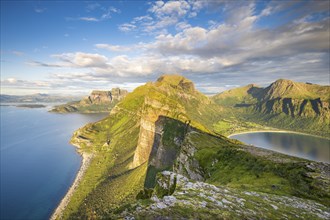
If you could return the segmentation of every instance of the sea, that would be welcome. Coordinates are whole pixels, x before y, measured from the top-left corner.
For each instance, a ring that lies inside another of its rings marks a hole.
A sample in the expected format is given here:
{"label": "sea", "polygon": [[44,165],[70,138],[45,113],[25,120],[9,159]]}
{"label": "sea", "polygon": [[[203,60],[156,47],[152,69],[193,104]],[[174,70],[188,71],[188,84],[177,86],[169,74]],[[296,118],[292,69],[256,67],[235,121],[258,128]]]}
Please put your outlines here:
{"label": "sea", "polygon": [[76,151],[75,147],[69,144],[70,139],[74,131],[88,123],[98,121],[105,117],[108,114],[80,114],[76,113],[62,114],[52,113],[48,112],[49,108],[20,108],[13,106],[0,106],[0,125],[0,175],[0,197],[1,201],[0,214],[0,219],[9,220],[30,220],[48,219],[66,193],[70,186],[73,182],[81,164],[81,157]]}

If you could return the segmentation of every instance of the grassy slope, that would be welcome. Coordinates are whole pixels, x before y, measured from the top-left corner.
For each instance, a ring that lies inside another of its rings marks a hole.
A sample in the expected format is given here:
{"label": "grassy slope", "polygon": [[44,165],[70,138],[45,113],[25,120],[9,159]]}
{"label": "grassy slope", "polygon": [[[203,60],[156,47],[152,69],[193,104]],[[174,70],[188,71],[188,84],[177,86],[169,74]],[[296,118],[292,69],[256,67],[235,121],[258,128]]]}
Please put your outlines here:
{"label": "grassy slope", "polygon": [[[145,100],[155,100],[169,110],[166,116],[177,119],[179,123],[184,123],[187,119],[191,120],[191,125],[200,131],[188,139],[199,150],[195,155],[208,177],[206,181],[218,185],[225,185],[236,188],[243,189],[247,188],[252,190],[289,195],[295,195],[316,200],[328,204],[329,197],[321,189],[318,193],[313,186],[313,181],[303,175],[306,169],[298,163],[279,164],[250,154],[239,149],[239,143],[230,142],[226,138],[213,136],[206,133],[212,133],[212,125],[221,118],[230,114],[222,109],[202,94],[189,88],[189,81],[184,81],[188,87],[184,89],[179,87],[177,79],[173,81],[166,81],[146,84],[127,95],[125,99],[115,107],[111,116],[97,123],[87,125],[75,134],[76,137],[80,135],[88,141],[80,143],[83,151],[92,152],[95,156],[83,179],[64,214],[64,219],[83,217],[88,218],[106,216],[113,217],[115,209],[119,212],[125,203],[131,203],[135,201],[135,197],[143,187],[146,177],[147,165],[143,164],[132,171],[128,167],[132,160],[138,139],[140,118],[142,114],[158,111],[152,106],[145,104]],[[165,135],[164,141],[173,142],[173,132]],[[108,137],[112,140],[109,146],[105,145]],[[170,124],[171,130],[175,131],[176,125]],[[214,160],[218,160],[217,164],[211,165]],[[270,186],[275,185],[275,190]]]}
{"label": "grassy slope", "polygon": [[[91,144],[80,143],[81,151],[90,152],[94,154],[94,157],[91,164],[87,170],[83,180],[80,184],[76,192],[72,198],[64,214],[64,219],[68,218],[71,214],[78,215],[82,214],[79,208],[83,204],[83,200],[89,195],[92,195],[94,191],[97,193],[96,189],[100,188],[104,188],[103,182],[108,180],[108,177],[118,173],[123,172],[127,169],[124,162],[133,156],[138,136],[139,128],[137,123],[138,121],[138,116],[128,114],[125,112],[121,112],[112,117],[109,117],[97,123],[87,125],[79,132],[83,134],[83,137],[93,141]],[[110,136],[111,142],[109,146],[104,146],[107,140],[108,135]],[[118,164],[122,164],[122,166],[118,166]]]}
{"label": "grassy slope", "polygon": [[[210,125],[217,111],[212,108],[218,108],[215,104],[211,103],[209,99],[200,93],[193,90],[185,91],[181,88],[177,88],[178,84],[178,78],[168,82],[166,77],[165,81],[153,83],[148,83],[144,86],[139,87],[125,97],[123,101],[118,104],[111,116],[95,124],[89,124],[75,134],[75,136],[81,135],[84,139],[91,140],[91,143],[86,144],[82,143],[82,151],[92,152],[95,156],[82,182],[74,195],[68,207],[65,211],[64,218],[82,216],[86,216],[91,210],[95,211],[99,215],[110,215],[109,211],[123,202],[123,200],[130,202],[128,198],[133,199],[141,188],[143,188],[144,180],[142,177],[146,174],[146,169],[145,165],[135,171],[129,171],[129,164],[132,160],[138,139],[140,115],[144,112],[150,112],[154,107],[145,104],[145,100],[156,100],[164,106],[169,109],[167,115],[174,118],[185,121],[187,118],[191,118],[191,124],[204,131],[211,132],[204,124]],[[125,183],[132,179],[136,180],[135,184],[125,187]],[[107,139],[109,135],[111,140],[110,146],[103,146]],[[137,190],[130,190],[126,187],[132,188]],[[213,107],[204,108],[208,105]],[[120,186],[117,191],[113,191]],[[137,180],[138,175],[141,179]],[[196,113],[195,109],[199,109]]]}
{"label": "grassy slope", "polygon": [[307,166],[309,162],[305,160],[275,153],[271,153],[264,157],[259,154],[252,154],[244,149],[252,147],[246,146],[242,148],[240,144],[232,143],[220,138],[204,133],[192,133],[189,138],[188,141],[198,148],[195,155],[206,174],[208,174],[207,182],[217,185],[222,185],[240,189],[254,191],[283,195],[290,195],[315,200],[324,204],[330,207],[330,193],[317,179],[313,179],[307,175],[311,171]]}
{"label": "grassy slope", "polygon": [[256,111],[251,108],[241,108],[233,107],[237,104],[243,103],[248,104],[255,104],[259,100],[278,98],[315,99],[320,98],[321,100],[328,101],[330,100],[330,86],[321,86],[313,84],[298,83],[288,80],[281,80],[276,81],[268,87],[263,89],[260,88],[253,96],[251,92],[249,92],[251,85],[227,91],[214,96],[212,98],[218,105],[225,106],[222,110],[221,115],[221,120],[217,121],[212,125],[215,132],[227,135],[239,132],[253,130],[269,130],[271,126],[275,129],[282,129],[295,131],[328,137],[330,130],[329,131],[330,121],[322,118],[302,117],[292,117],[283,113],[273,114],[266,114]]}

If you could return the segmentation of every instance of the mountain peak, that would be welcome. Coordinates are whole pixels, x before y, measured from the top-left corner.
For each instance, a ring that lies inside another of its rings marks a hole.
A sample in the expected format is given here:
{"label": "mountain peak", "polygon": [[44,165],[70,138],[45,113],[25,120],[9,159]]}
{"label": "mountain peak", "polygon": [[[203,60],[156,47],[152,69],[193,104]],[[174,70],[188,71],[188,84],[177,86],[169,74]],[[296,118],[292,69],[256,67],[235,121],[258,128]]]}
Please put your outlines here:
{"label": "mountain peak", "polygon": [[180,88],[186,91],[194,91],[195,89],[193,82],[186,78],[180,75],[176,74],[164,74],[158,78],[155,84],[157,85],[155,86],[166,86],[168,85],[174,88]]}
{"label": "mountain peak", "polygon": [[286,79],[279,79],[277,80],[273,83],[270,85],[274,85],[272,84],[277,85],[293,85],[296,83],[294,81]]}

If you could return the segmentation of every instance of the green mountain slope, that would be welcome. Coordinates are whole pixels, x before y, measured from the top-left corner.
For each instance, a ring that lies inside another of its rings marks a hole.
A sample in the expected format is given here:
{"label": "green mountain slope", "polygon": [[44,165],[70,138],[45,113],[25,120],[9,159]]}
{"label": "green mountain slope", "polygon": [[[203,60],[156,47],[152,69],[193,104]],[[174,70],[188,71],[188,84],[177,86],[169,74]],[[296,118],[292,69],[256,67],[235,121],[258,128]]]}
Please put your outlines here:
{"label": "green mountain slope", "polygon": [[63,113],[76,112],[87,113],[106,112],[110,112],[113,107],[121,100],[126,96],[128,92],[124,90],[118,88],[114,88],[110,91],[99,91],[95,90],[88,96],[79,101],[76,101],[54,107],[50,112]]}
{"label": "green mountain slope", "polygon": [[[238,213],[234,207],[228,208],[225,201],[231,202],[233,197],[252,201],[260,200],[260,204],[267,204],[268,200],[256,197],[255,191],[262,194],[272,201],[289,199],[296,203],[310,199],[307,203],[311,209],[318,209],[319,215],[305,214],[317,218],[330,215],[325,210],[330,206],[329,181],[329,165],[291,157],[245,145],[237,141],[226,138],[213,132],[213,123],[219,120],[224,109],[196,90],[190,80],[178,75],[164,75],[155,82],[151,82],[137,88],[114,107],[108,117],[98,122],[89,124],[75,132],[71,142],[78,147],[80,152],[92,154],[93,158],[91,163],[63,214],[63,219],[116,219],[132,216],[138,219],[155,219],[161,216],[176,218],[230,218],[257,217],[258,209],[252,202],[242,207],[249,214]],[[209,188],[226,190],[226,198],[221,193],[211,198],[196,195],[213,193]],[[304,216],[301,211],[305,208],[290,206],[285,208],[280,206],[284,213],[289,213],[291,209],[300,216]],[[281,218],[282,213],[276,213],[270,204],[263,210],[270,213],[264,216]],[[199,216],[193,209],[193,203],[188,201],[194,198],[203,205],[198,208]],[[163,205],[168,195],[179,202],[175,205]],[[160,173],[166,171],[174,172],[173,178],[165,179]],[[178,179],[181,175],[185,177],[184,186]],[[216,206],[218,199],[226,206]],[[198,183],[201,187],[195,188],[193,183]],[[211,207],[218,209],[215,214]]]}
{"label": "green mountain slope", "polygon": [[276,127],[282,129],[294,130],[309,133],[325,136],[329,135],[330,115],[330,86],[323,86],[312,84],[294,82],[289,80],[280,79],[265,88],[259,88],[252,91],[250,90],[255,87],[247,86],[231,90],[218,94],[212,98],[217,104],[228,107],[227,110],[241,116],[246,120],[252,121],[269,126]]}

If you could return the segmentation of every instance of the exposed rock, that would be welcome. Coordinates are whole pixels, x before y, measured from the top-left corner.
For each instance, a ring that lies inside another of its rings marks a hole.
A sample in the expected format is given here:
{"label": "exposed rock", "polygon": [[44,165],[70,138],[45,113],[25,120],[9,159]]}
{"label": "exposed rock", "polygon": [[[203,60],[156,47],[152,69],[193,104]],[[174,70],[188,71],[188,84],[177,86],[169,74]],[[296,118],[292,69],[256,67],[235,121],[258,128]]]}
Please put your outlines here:
{"label": "exposed rock", "polygon": [[[204,175],[201,169],[200,168],[198,161],[194,158],[194,155],[196,151],[196,149],[192,144],[187,141],[182,144],[180,152],[177,158],[176,166],[174,167],[174,171],[187,177],[193,180],[197,180],[200,181],[204,180]],[[189,132],[186,136],[186,138],[189,138]]]}
{"label": "exposed rock", "polygon": [[128,93],[127,90],[122,90],[119,88],[114,88],[110,91],[103,91],[95,90],[87,97],[80,101],[81,106],[82,105],[95,104],[103,104],[110,103],[114,101],[119,101],[124,98],[127,94]]}
{"label": "exposed rock", "polygon": [[128,94],[127,90],[123,90],[118,88],[114,88],[110,91],[103,91],[95,90],[88,96],[84,98],[80,101],[71,102],[63,105],[56,106],[50,111],[55,112],[63,113],[72,112],[81,112],[85,113],[96,112],[109,112],[115,105],[117,103],[121,100]]}
{"label": "exposed rock", "polygon": [[[140,129],[139,138],[133,161],[131,166],[132,168],[136,167],[149,160],[149,156],[153,147],[153,146],[158,148],[159,140],[162,133],[162,123],[160,122],[158,123],[157,130],[155,124],[161,115],[166,115],[171,114],[171,107],[165,103],[161,103],[157,100],[146,97],[144,103],[143,111],[141,114]],[[178,106],[178,110],[183,108]],[[161,148],[160,149],[161,152]]]}
{"label": "exposed rock", "polygon": [[[175,188],[172,194],[161,197],[153,196],[150,205],[144,205],[138,202],[139,209],[134,210],[131,214],[138,218],[142,216],[149,219],[158,219],[157,216],[162,216],[162,219],[173,218],[181,218],[178,216],[184,216],[188,218],[200,218],[199,215],[203,218],[211,218],[217,215],[217,218],[240,219],[290,219],[294,218],[317,219],[330,219],[330,214],[329,209],[323,205],[316,202],[295,197],[282,196],[263,193],[250,192],[216,186],[202,182],[193,182],[182,175],[167,171],[164,171],[158,175],[157,183],[157,187],[164,190]],[[195,212],[183,213],[179,210],[191,210]]]}

